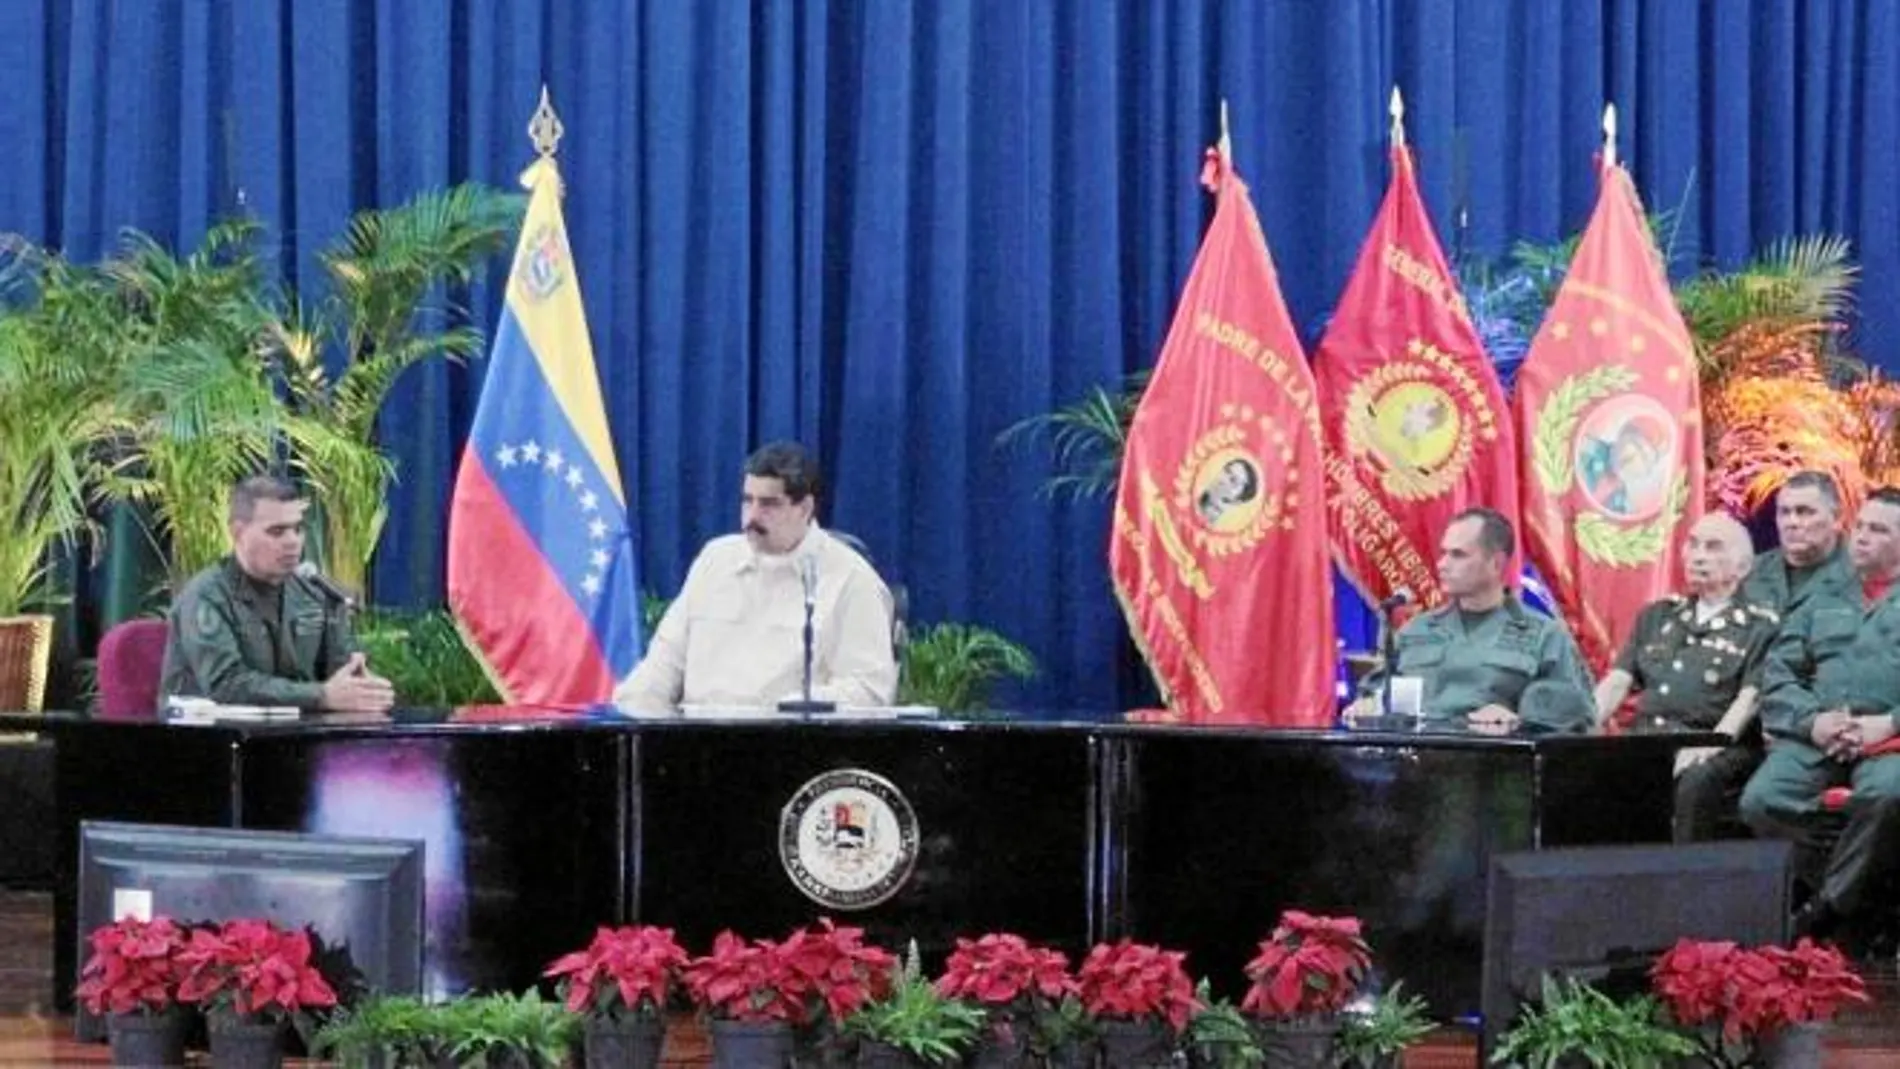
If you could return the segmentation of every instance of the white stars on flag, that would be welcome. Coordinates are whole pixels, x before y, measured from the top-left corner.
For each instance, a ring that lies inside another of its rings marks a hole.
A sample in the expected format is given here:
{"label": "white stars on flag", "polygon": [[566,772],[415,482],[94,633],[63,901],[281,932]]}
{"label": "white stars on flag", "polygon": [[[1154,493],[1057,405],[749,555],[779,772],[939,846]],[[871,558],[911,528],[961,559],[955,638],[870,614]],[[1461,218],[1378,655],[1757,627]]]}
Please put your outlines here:
{"label": "white stars on flag", "polygon": [[587,485],[588,477],[581,461],[570,461],[561,450],[530,440],[519,443],[502,442],[494,451],[494,457],[501,470],[517,469],[519,478],[544,477],[555,492],[551,497],[542,491],[544,505],[554,505],[558,513],[562,504],[577,511],[546,517],[553,522],[585,520],[588,541],[582,552],[573,552],[568,559],[556,559],[550,553],[550,562],[572,586],[590,599],[598,598],[605,588],[605,576],[614,559],[609,543],[612,530],[607,520],[600,515],[601,496]]}

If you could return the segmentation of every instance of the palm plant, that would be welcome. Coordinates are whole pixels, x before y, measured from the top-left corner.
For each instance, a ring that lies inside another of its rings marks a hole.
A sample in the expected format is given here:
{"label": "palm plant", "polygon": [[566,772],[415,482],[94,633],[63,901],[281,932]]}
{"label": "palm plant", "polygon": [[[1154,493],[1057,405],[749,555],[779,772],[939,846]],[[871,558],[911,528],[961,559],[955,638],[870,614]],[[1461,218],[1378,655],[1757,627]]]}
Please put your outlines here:
{"label": "palm plant", "polygon": [[142,232],[127,231],[118,252],[99,267],[114,290],[120,318],[97,342],[124,364],[111,420],[116,454],[106,488],[113,496],[139,506],[142,525],[164,558],[173,590],[226,551],[226,493],[234,481],[270,466],[280,445],[285,412],[258,351],[266,318],[257,298],[260,272],[253,246],[258,227],[246,219],[214,225],[194,252],[180,260]]}
{"label": "palm plant", "polygon": [[1116,488],[1128,430],[1150,375],[1145,371],[1128,376],[1119,392],[1098,384],[1073,402],[1046,413],[1030,416],[1005,429],[997,438],[998,447],[1029,443],[1047,437],[1058,473],[1046,480],[1041,491],[1048,496],[1087,499],[1104,497]]}
{"label": "palm plant", "polygon": [[98,447],[108,430],[116,368],[109,350],[86,344],[114,320],[111,293],[96,274],[19,238],[8,238],[0,247],[7,261],[6,282],[20,284],[19,303],[0,315],[0,618],[11,617],[45,600],[49,550],[70,545],[90,526],[88,505],[101,482]]}
{"label": "palm plant", "polygon": [[904,649],[903,671],[899,689],[899,704],[930,705],[944,712],[968,712],[986,708],[993,684],[1007,677],[1025,679],[1035,675],[1035,659],[1026,649],[990,629],[965,624],[943,623],[923,628],[914,634]]}
{"label": "palm plant", "polygon": [[[295,463],[322,503],[322,542],[332,577],[351,591],[365,592],[369,560],[387,517],[387,496],[395,469],[378,444],[377,419],[390,392],[405,370],[437,356],[457,362],[479,355],[483,336],[445,296],[446,288],[468,284],[482,264],[507,246],[521,215],[521,198],[473,183],[421,194],[401,206],[358,213],[342,237],[319,256],[331,283],[329,299],[312,311],[290,298],[266,329],[267,351],[283,375],[294,416],[285,426],[294,446]],[[325,352],[334,345],[343,352],[343,370],[333,375],[324,363]]]}

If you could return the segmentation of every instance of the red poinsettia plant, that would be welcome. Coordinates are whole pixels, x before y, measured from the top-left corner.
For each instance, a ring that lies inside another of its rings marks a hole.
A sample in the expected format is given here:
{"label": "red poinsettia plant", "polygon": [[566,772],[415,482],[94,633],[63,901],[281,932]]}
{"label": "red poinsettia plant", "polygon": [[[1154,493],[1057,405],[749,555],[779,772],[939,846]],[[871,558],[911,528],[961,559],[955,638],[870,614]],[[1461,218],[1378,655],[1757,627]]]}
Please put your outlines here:
{"label": "red poinsettia plant", "polygon": [[1097,1019],[1146,1020],[1165,1021],[1174,1032],[1180,1032],[1202,1005],[1195,997],[1193,984],[1184,967],[1185,953],[1125,940],[1093,946],[1075,975],[1079,999],[1085,1012]]}
{"label": "red poinsettia plant", "polygon": [[147,921],[127,917],[96,929],[87,936],[91,952],[81,971],[81,981],[74,992],[89,1012],[96,1014],[159,1014],[177,1004],[180,981],[184,971],[178,956],[187,944],[184,930],[168,917],[159,916]]}
{"label": "red poinsettia plant", "polygon": [[1278,1019],[1319,1016],[1338,1012],[1356,995],[1370,967],[1370,951],[1357,918],[1317,916],[1294,910],[1285,911],[1268,939],[1259,944],[1259,953],[1244,969],[1251,983],[1241,1007],[1243,1012],[1260,1017]]}
{"label": "red poinsettia plant", "polygon": [[557,980],[567,1012],[612,1020],[660,1016],[688,961],[688,955],[676,940],[672,929],[648,926],[631,926],[616,928],[600,927],[587,948],[561,956],[548,967],[543,976]]}
{"label": "red poinsettia plant", "polygon": [[799,1023],[842,1022],[868,1003],[889,997],[900,964],[892,952],[865,943],[862,928],[835,925],[829,918],[821,918],[817,925],[795,931],[776,947],[790,979],[790,993],[804,1002]]}
{"label": "red poinsettia plant", "polygon": [[973,940],[959,937],[946,962],[944,973],[934,984],[940,995],[977,1004],[985,1009],[991,1029],[1004,1041],[1014,1038],[1016,1030],[1056,1011],[1058,1004],[1079,994],[1079,987],[1069,970],[1067,956],[1059,950],[1035,946],[1019,935],[1008,933],[990,933]]}
{"label": "red poinsettia plant", "polygon": [[1838,949],[1803,938],[1792,948],[1773,946],[1745,949],[1732,942],[1681,940],[1656,960],[1651,972],[1653,989],[1679,1025],[1699,1030],[1706,1056],[1716,1065],[1749,1064],[1760,1044],[1790,1025],[1831,1020],[1845,1004],[1869,1001],[1863,981]]}
{"label": "red poinsettia plant", "polygon": [[201,1004],[209,1016],[295,1024],[301,1033],[309,1030],[311,1011],[333,1008],[338,1003],[336,992],[314,963],[312,935],[305,929],[284,929],[268,920],[234,919],[217,926],[195,927],[178,957],[185,971],[179,986],[179,1000]]}
{"label": "red poinsettia plant", "polygon": [[794,1024],[802,1022],[804,1006],[795,981],[776,943],[768,940],[747,941],[729,930],[716,935],[711,953],[688,961],[683,971],[684,984],[695,1003],[710,1016],[717,1019],[754,1023],[779,1022]]}

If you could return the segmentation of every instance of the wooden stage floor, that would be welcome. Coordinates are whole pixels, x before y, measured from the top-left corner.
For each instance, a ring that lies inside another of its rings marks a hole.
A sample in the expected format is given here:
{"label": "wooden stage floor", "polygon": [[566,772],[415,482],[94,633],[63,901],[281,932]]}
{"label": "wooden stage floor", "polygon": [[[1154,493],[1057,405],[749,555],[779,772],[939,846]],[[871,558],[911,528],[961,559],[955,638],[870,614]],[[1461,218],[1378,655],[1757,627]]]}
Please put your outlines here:
{"label": "wooden stage floor", "polygon": [[[52,1016],[51,896],[41,893],[0,890],[0,1069],[61,1066],[98,1066],[111,1064],[105,1045],[72,1042],[69,1021]],[[1830,1038],[1829,1069],[1887,1069],[1900,1064],[1900,984],[1892,960],[1869,972],[1875,1003],[1850,1014],[1837,1023]],[[1447,1032],[1407,1054],[1404,1069],[1478,1069],[1478,1053],[1470,1035]],[[665,1062],[668,1067],[705,1066],[709,1061],[703,1035],[689,1020],[669,1033]]]}

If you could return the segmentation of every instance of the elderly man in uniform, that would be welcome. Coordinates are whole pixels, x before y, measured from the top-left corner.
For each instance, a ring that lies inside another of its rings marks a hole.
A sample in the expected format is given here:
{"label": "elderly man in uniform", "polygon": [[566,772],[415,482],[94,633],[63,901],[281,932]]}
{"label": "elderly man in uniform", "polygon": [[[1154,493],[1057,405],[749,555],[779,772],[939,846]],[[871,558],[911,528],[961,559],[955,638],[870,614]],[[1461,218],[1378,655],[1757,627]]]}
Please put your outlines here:
{"label": "elderly man in uniform", "polygon": [[1589,678],[1576,643],[1558,620],[1530,611],[1506,585],[1506,574],[1515,549],[1515,534],[1507,518],[1492,509],[1474,508],[1456,515],[1443,532],[1437,569],[1449,603],[1412,619],[1396,636],[1397,665],[1378,668],[1361,681],[1361,697],[1348,712],[1349,721],[1377,714],[1384,671],[1421,678],[1425,725],[1469,729],[1490,733],[1510,732],[1526,722],[1547,730],[1581,731],[1592,723]]}
{"label": "elderly man in uniform", "polygon": [[1747,834],[1734,817],[1740,792],[1761,759],[1762,746],[1755,716],[1761,668],[1780,619],[1774,611],[1738,602],[1737,591],[1753,560],[1752,539],[1744,526],[1727,513],[1710,513],[1691,527],[1685,546],[1685,568],[1689,597],[1667,596],[1643,608],[1621,653],[1595,689],[1598,725],[1605,723],[1634,689],[1639,692],[1636,730],[1712,730],[1732,740],[1727,746],[1685,748],[1677,755],[1673,837],[1680,843],[1720,838],[1733,825],[1730,838]]}
{"label": "elderly man in uniform", "polygon": [[1811,597],[1854,597],[1859,589],[1841,534],[1841,496],[1835,480],[1823,471],[1805,470],[1790,476],[1776,496],[1776,523],[1780,548],[1758,556],[1739,593],[1742,601],[1776,611],[1785,620]]}
{"label": "elderly man in uniform", "polygon": [[890,591],[865,559],[815,522],[818,467],[801,446],[790,442],[766,445],[747,458],[741,504],[741,533],[715,538],[696,557],[678,598],[669,606],[640,664],[616,690],[615,701],[624,711],[657,712],[693,705],[765,708],[801,694],[806,581],[813,583],[813,698],[850,706],[884,706],[894,701],[898,674],[893,647],[893,603]]}
{"label": "elderly man in uniform", "polygon": [[177,595],[168,615],[169,634],[163,661],[160,696],[209,699],[224,704],[277,706],[357,712],[385,712],[395,701],[391,683],[371,673],[354,640],[347,609],[319,585],[295,574],[303,556],[307,502],[292,484],[273,476],[255,476],[241,481],[231,490],[228,521],[233,554],[190,579]]}
{"label": "elderly man in uniform", "polygon": [[1811,597],[1783,622],[1764,668],[1762,723],[1772,739],[1767,758],[1750,780],[1741,799],[1741,815],[1759,834],[1792,839],[1815,852],[1825,846],[1832,815],[1824,812],[1820,797],[1829,787],[1852,786],[1845,826],[1828,855],[1819,888],[1796,917],[1799,931],[1819,937],[1841,930],[1853,940],[1869,935],[1869,909],[1893,904],[1873,892],[1892,876],[1900,854],[1900,757],[1866,753],[1895,736],[1895,709],[1900,706],[1900,601],[1892,593],[1900,568],[1900,489],[1882,488],[1872,493],[1856,518],[1848,552],[1859,581],[1847,597]]}

